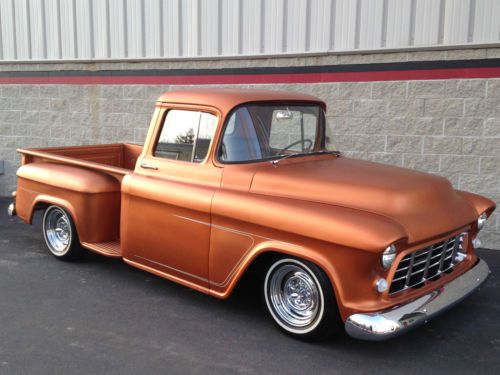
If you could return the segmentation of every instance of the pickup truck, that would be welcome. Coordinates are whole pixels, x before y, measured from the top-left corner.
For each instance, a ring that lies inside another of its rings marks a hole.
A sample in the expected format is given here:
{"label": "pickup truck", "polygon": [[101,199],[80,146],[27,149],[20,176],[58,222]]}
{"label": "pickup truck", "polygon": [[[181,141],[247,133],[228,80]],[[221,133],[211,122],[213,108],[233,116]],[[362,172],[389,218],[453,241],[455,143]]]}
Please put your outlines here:
{"label": "pickup truck", "polygon": [[59,260],[77,260],[88,250],[110,257],[120,258],[130,265],[218,298],[228,298],[244,274],[251,271],[261,279],[260,289],[271,319],[286,333],[301,339],[318,339],[333,335],[343,325],[350,336],[366,340],[382,340],[396,336],[422,324],[466,297],[483,283],[490,272],[487,264],[476,256],[475,248],[479,246],[478,233],[495,208],[495,203],[485,197],[454,189],[446,178],[411,170],[349,158],[334,149],[332,136],[326,121],[324,102],[312,96],[278,91],[210,89],[164,93],[157,102],[144,146],[123,144],[27,149],[20,149],[22,165],[17,172],[18,185],[8,212],[31,224],[35,210],[44,210],[42,229],[48,250]]}

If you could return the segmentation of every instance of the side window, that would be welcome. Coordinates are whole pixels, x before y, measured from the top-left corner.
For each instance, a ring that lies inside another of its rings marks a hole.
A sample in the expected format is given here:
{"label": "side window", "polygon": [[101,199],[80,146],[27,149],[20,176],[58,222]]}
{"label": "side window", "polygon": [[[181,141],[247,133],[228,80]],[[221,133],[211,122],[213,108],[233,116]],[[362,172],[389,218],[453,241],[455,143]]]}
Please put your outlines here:
{"label": "side window", "polygon": [[211,114],[197,111],[181,110],[174,109],[167,112],[161,132],[156,146],[154,152],[154,156],[171,159],[198,163],[204,160],[207,155],[210,143],[214,135],[217,123],[217,117]]}

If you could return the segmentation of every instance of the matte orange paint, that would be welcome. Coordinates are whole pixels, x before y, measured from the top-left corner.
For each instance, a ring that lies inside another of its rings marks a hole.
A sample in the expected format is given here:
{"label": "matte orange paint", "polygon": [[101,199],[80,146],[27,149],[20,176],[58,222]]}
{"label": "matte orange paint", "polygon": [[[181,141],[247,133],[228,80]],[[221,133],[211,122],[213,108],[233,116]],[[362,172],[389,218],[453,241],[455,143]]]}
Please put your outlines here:
{"label": "matte orange paint", "polygon": [[[474,194],[454,190],[446,179],[425,173],[332,155],[309,156],[284,160],[277,165],[266,162],[239,164],[223,164],[216,160],[216,147],[226,118],[232,109],[244,103],[266,102],[315,103],[326,109],[326,104],[311,96],[277,91],[208,89],[165,93],[158,101],[144,146],[121,144],[18,150],[23,156],[23,166],[18,170],[17,213],[24,221],[30,222],[35,209],[51,203],[63,206],[73,216],[82,245],[105,255],[122,257],[129,264],[219,298],[227,298],[248,267],[260,255],[267,252],[283,253],[309,260],[322,268],[328,276],[335,291],[342,319],[356,312],[380,311],[412,300],[440,286],[470,269],[477,260],[470,241],[477,234],[476,219],[483,211],[490,215],[496,206],[491,200]],[[391,282],[395,269],[383,270],[380,264],[381,253],[389,244],[396,243],[399,260],[404,255],[464,231],[468,231],[468,257],[450,273],[418,289],[410,289],[393,296],[375,291],[375,281],[382,276]],[[205,162],[196,164],[154,157],[153,152],[164,114],[171,108],[210,112],[218,117],[219,125]],[[157,168],[144,170],[142,163]]]}

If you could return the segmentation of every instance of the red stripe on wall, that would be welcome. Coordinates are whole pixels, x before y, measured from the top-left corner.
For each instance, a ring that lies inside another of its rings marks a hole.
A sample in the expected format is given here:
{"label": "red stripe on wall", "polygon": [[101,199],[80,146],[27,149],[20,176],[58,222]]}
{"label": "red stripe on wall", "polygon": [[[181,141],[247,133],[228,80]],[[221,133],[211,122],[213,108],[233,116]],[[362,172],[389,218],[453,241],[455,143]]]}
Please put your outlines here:
{"label": "red stripe on wall", "polygon": [[445,79],[476,78],[493,78],[500,77],[500,67],[476,67],[474,68],[440,69],[418,70],[405,70],[362,72],[307,73],[279,74],[217,75],[193,75],[163,76],[159,75],[143,76],[134,75],[128,76],[55,76],[33,77],[0,77],[0,84],[78,84],[85,85],[100,84],[104,85],[109,84],[167,84],[190,85],[219,84],[267,84],[290,83],[315,83],[338,82],[377,81],[420,80]]}

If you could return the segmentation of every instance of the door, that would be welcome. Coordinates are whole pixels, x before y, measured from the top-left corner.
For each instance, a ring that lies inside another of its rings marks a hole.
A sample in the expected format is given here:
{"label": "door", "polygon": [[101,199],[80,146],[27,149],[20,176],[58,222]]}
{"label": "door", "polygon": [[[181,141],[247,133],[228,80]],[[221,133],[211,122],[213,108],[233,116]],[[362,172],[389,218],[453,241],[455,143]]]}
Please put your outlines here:
{"label": "door", "polygon": [[169,108],[161,111],[159,115],[160,121],[155,132],[150,132],[150,142],[145,147],[145,153],[139,161],[134,174],[124,183],[124,209],[122,231],[124,258],[137,264],[144,266],[172,279],[204,288],[208,287],[208,260],[210,241],[210,211],[213,195],[220,185],[222,169],[214,166],[209,157],[209,148],[218,123],[218,117],[215,113],[193,108]]}

